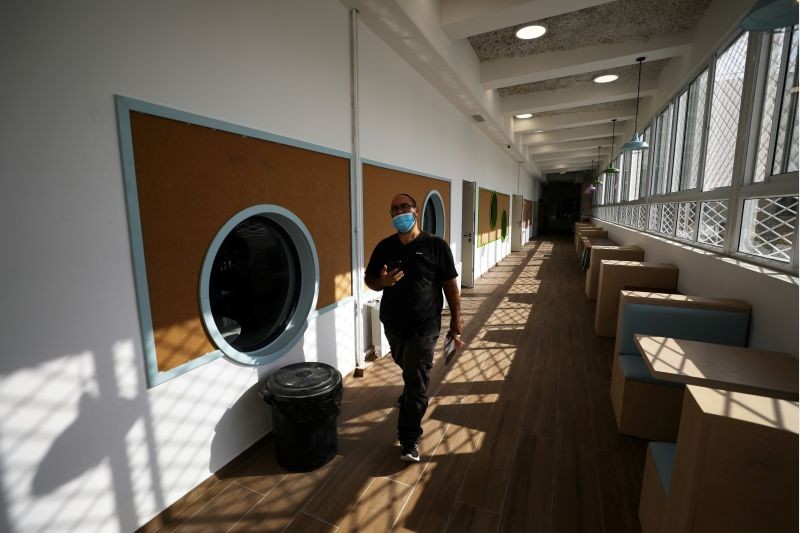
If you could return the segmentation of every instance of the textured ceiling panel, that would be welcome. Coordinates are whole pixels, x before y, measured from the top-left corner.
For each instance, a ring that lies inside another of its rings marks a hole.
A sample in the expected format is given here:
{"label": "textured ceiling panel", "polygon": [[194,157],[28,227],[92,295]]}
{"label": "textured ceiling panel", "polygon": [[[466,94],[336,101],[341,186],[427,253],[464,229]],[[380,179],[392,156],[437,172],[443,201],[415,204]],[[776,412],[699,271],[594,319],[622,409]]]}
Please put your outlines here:
{"label": "textured ceiling panel", "polygon": [[516,38],[514,33],[522,24],[470,37],[470,42],[478,57],[483,62],[555,51],[563,51],[597,45],[637,40],[645,41],[654,36],[694,29],[711,0],[617,0],[613,2],[532,22],[545,26],[548,31],[543,37],[527,41]]}
{"label": "textured ceiling panel", "polygon": [[610,111],[620,109],[627,109],[635,103],[635,99],[626,100],[597,104],[570,108],[543,112],[533,114],[531,118],[538,118],[561,115],[581,112],[602,111]]}
{"label": "textured ceiling panel", "polygon": [[[620,77],[614,83],[636,82],[638,73],[638,64],[632,65],[575,75],[512,86],[498,89],[500,95],[505,96],[560,89],[569,87],[592,86],[597,86],[592,79],[603,74],[616,74]],[[642,80],[656,80],[671,59],[664,59],[650,62],[644,62],[642,66]]]}

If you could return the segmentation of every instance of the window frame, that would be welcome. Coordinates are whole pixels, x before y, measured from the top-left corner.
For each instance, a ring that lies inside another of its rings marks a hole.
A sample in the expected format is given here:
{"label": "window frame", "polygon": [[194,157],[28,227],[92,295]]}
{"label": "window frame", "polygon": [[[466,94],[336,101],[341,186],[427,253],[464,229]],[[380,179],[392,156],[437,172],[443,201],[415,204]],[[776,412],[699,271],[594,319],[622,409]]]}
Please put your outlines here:
{"label": "window frame", "polygon": [[[778,271],[798,273],[798,230],[796,226],[790,264],[738,251],[741,240],[745,201],[760,198],[798,195],[798,171],[771,174],[777,140],[774,133],[770,139],[770,153],[765,181],[753,183],[754,143],[758,142],[757,129],[763,102],[761,75],[769,66],[769,46],[770,33],[750,32],[748,36],[736,137],[733,143],[733,156],[731,184],[704,191],[709,134],[708,130],[713,104],[714,81],[719,57],[726,53],[745,32],[738,29],[727,36],[708,58],[658,111],[641,132],[651,147],[640,158],[638,172],[638,193],[633,201],[631,191],[625,191],[612,200],[607,192],[603,196],[603,208],[593,210],[602,220],[620,219],[613,215],[614,209],[630,207],[630,214],[623,224],[635,230],[665,238],[745,262],[766,266]],[[692,149],[699,151],[697,184],[692,188],[683,188],[689,176],[686,167],[692,163],[686,156],[686,145],[689,132],[690,88],[705,74],[707,78],[699,144]],[[728,207],[724,238],[721,247],[697,242],[703,203],[710,201],[725,201]],[[667,156],[666,172],[660,172],[665,182],[663,193],[658,190],[655,167],[656,144],[666,132],[657,132],[658,118],[672,112],[668,135],[671,141]],[[682,203],[695,202],[692,240],[677,237],[678,216]],[[675,204],[675,218],[672,235],[660,234],[662,204]],[[795,41],[782,49],[781,75],[778,81],[782,99],[788,67],[787,58]],[[678,138],[677,114],[680,110],[680,99],[685,93],[686,97],[685,122],[682,138]],[[659,211],[658,231],[649,229],[651,205]],[[682,150],[679,180],[673,179],[676,148]],[[777,102],[773,111],[773,128],[778,129],[782,102]],[[644,229],[638,228],[638,210],[641,205],[645,211]],[[617,155],[623,166],[631,164],[634,154]],[[791,134],[787,127],[785,150],[788,158]],[[630,174],[624,184],[629,188],[637,181]],[[793,26],[786,30],[791,40]],[[672,181],[677,181],[677,190],[673,190]],[[800,107],[795,96],[793,105]]]}

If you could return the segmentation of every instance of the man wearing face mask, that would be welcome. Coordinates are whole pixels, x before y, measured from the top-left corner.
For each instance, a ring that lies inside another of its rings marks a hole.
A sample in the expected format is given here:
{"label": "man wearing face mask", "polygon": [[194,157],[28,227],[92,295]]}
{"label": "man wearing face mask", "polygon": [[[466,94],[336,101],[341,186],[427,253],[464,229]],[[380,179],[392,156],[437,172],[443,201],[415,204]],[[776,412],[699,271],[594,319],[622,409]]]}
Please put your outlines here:
{"label": "man wearing face mask", "polygon": [[433,360],[434,347],[440,331],[443,302],[442,291],[447,299],[451,316],[449,333],[455,340],[456,346],[461,346],[460,337],[463,325],[460,309],[460,296],[453,256],[447,243],[439,237],[420,230],[417,223],[419,215],[416,202],[409,194],[401,193],[393,198],[390,210],[393,226],[398,232],[380,241],[373,251],[365,272],[365,285],[376,291],[383,291],[380,309],[380,316],[390,347],[393,359],[402,370],[404,385],[403,393],[399,400],[398,438],[401,444],[401,460],[419,462],[418,442],[422,434],[421,421],[428,405],[427,391]]}

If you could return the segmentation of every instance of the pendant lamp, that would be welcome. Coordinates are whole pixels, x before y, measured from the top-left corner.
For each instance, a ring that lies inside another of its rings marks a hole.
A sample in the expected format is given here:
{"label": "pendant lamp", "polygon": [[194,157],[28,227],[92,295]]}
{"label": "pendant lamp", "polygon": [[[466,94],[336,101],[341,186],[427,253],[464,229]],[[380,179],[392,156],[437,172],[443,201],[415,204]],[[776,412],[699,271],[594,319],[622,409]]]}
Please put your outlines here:
{"label": "pendant lamp", "polygon": [[[588,185],[584,191],[585,194],[590,194],[597,190],[597,189],[596,185],[599,184],[597,179],[595,177]],[[595,169],[595,162],[593,159],[591,162],[591,168],[590,173],[594,173]]]}
{"label": "pendant lamp", "polygon": [[[607,168],[603,170],[603,173],[610,174],[619,174],[619,169],[613,166],[611,160],[610,160]],[[615,124],[617,119],[612,119],[612,139],[611,158],[613,158],[614,151],[615,131]]]}
{"label": "pendant lamp", "polygon": [[[598,174],[596,176],[592,181],[592,184],[596,186],[602,184],[603,182],[602,177],[601,179],[599,171],[600,169],[600,160],[601,162],[600,152],[602,147],[598,145],[598,153],[597,170]],[[592,161],[592,169],[594,172],[594,161]]]}
{"label": "pendant lamp", "polygon": [[635,121],[635,125],[633,134],[631,140],[623,145],[622,151],[627,152],[635,152],[649,149],[648,143],[644,141],[638,133],[638,114],[640,94],[641,71],[642,63],[645,59],[645,57],[640,57],[635,60],[639,63],[636,104]]}

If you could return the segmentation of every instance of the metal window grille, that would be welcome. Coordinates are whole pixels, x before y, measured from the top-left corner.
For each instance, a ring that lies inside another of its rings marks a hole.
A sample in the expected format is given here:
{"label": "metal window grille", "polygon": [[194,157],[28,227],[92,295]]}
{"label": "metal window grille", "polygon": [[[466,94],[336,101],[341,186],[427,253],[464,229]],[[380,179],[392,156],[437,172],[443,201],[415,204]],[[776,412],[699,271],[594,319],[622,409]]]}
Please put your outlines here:
{"label": "metal window grille", "polygon": [[628,200],[635,200],[639,198],[641,165],[642,154],[641,150],[636,152],[629,152],[627,157],[629,157],[629,165],[630,185],[628,191]]}
{"label": "metal window grille", "polygon": [[733,166],[745,69],[748,38],[748,33],[743,33],[726,51],[717,58],[715,65],[713,89],[706,150],[705,171],[703,185],[703,191],[731,185]]}
{"label": "metal window grille", "polygon": [[[798,170],[797,132],[798,128],[797,122],[798,118],[797,108],[798,62],[797,37],[798,33],[796,28],[792,35],[790,53],[787,66],[782,98],[780,118],[776,141],[776,146],[773,167],[773,175]],[[786,152],[787,143],[789,148],[788,154]]]}
{"label": "metal window grille", "polygon": [[695,231],[697,202],[685,202],[678,205],[678,212],[676,220],[676,231],[675,236],[680,239],[689,240],[693,240]]}
{"label": "metal window grille", "polygon": [[703,134],[705,130],[704,126],[706,107],[706,99],[709,75],[707,68],[692,82],[689,88],[689,99],[687,113],[686,138],[683,158],[685,167],[683,173],[681,186],[682,190],[697,188],[699,181]]}
{"label": "metal window grille", "polygon": [[675,203],[664,203],[662,208],[659,232],[666,235],[672,235],[675,229],[675,214],[676,210]]}
{"label": "metal window grille", "polygon": [[641,230],[645,229],[646,213],[646,208],[645,204],[641,204],[637,206],[637,212],[636,227]]}
{"label": "metal window grille", "polygon": [[773,126],[776,100],[777,96],[783,55],[783,48],[786,34],[782,31],[771,34],[769,58],[764,84],[763,101],[758,140],[756,150],[756,160],[753,178],[753,182],[763,182],[766,177]]}
{"label": "metal window grille", "polygon": [[666,110],[657,117],[655,125],[655,141],[656,145],[653,160],[653,168],[651,194],[664,194],[668,191],[667,183],[669,172],[669,156],[671,140],[671,128],[672,104],[670,104]]}
{"label": "metal window grille", "polygon": [[786,263],[790,262],[792,249],[796,236],[798,212],[798,197],[781,197],[750,199],[745,201],[739,251],[749,254]]}
{"label": "metal window grille", "polygon": [[684,152],[684,139],[686,128],[686,115],[688,96],[688,91],[684,91],[678,99],[675,109],[675,132],[674,151],[672,169],[672,177],[668,188],[669,192],[673,192],[678,191],[680,187],[683,152]]}
{"label": "metal window grille", "polygon": [[659,227],[659,218],[660,204],[651,204],[649,211],[649,217],[648,230],[657,231]]}
{"label": "metal window grille", "polygon": [[717,247],[721,247],[724,242],[727,216],[728,212],[728,200],[716,200],[703,202],[701,208],[699,231],[697,242]]}

